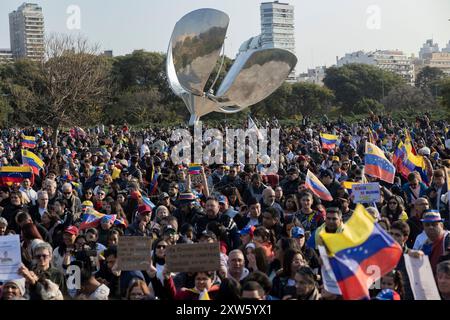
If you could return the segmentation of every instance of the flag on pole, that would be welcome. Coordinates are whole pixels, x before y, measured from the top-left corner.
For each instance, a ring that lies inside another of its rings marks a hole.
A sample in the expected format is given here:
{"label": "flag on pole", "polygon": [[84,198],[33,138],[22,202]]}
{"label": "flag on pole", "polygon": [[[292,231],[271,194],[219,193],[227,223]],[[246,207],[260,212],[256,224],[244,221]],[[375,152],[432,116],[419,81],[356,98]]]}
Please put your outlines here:
{"label": "flag on pole", "polygon": [[394,182],[395,172],[395,167],[385,156],[382,150],[375,145],[369,142],[366,142],[365,160],[365,174],[373,176],[392,184]]}
{"label": "flag on pole", "polygon": [[398,243],[383,229],[365,209],[361,204],[358,204],[352,216],[345,225],[342,233],[332,233],[322,232],[320,235],[328,251],[330,265],[335,276],[344,299],[349,300],[355,300],[369,298],[369,289],[370,285],[381,277],[395,268],[402,255],[402,249]]}
{"label": "flag on pole", "polygon": [[21,183],[25,179],[30,179],[32,185],[34,182],[33,169],[28,166],[19,167],[15,166],[6,166],[4,167],[0,167],[0,185],[5,185],[10,186],[15,183]]}
{"label": "flag on pole", "polygon": [[21,152],[22,158],[22,162],[24,165],[32,167],[34,174],[39,175],[39,171],[44,169],[45,165],[43,161],[36,155],[30,151],[22,149]]}
{"label": "flag on pole", "polygon": [[334,199],[333,198],[328,190],[322,183],[312,172],[308,170],[306,177],[305,185],[308,188],[321,199],[325,201],[331,201]]}
{"label": "flag on pole", "polygon": [[201,174],[201,170],[202,166],[201,164],[192,163],[189,165],[189,169],[188,173],[191,175],[197,175]]}
{"label": "flag on pole", "polygon": [[339,136],[335,135],[320,133],[320,136],[322,144],[322,148],[325,149],[333,149],[336,147],[336,143],[339,138]]}

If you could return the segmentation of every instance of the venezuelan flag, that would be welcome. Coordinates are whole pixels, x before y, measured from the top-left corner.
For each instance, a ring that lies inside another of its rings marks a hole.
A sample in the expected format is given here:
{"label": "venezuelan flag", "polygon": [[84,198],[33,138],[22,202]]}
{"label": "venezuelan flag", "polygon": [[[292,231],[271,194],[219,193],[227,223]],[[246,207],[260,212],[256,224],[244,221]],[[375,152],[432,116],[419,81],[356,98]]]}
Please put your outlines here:
{"label": "venezuelan flag", "polygon": [[33,169],[34,174],[39,175],[39,171],[44,168],[44,162],[38,157],[33,153],[27,150],[22,149],[21,151],[22,157],[22,163],[25,165],[32,167]]}
{"label": "venezuelan flag", "polygon": [[193,163],[189,165],[189,174],[194,175],[199,175],[201,172],[201,164],[195,164]]}
{"label": "venezuelan flag", "polygon": [[389,183],[393,183],[395,175],[395,167],[385,156],[382,150],[375,145],[369,142],[366,142],[365,163],[365,174],[371,175]]}
{"label": "venezuelan flag", "polygon": [[153,175],[152,180],[150,183],[149,189],[149,193],[150,195],[154,195],[156,193],[158,185],[158,179],[160,174],[157,172],[156,171]]}
{"label": "venezuelan flag", "polygon": [[349,300],[355,300],[367,298],[369,297],[368,289],[372,283],[382,276],[394,269],[402,255],[402,249],[398,243],[381,227],[377,224],[372,216],[359,204],[356,208],[352,216],[344,226],[342,233],[333,233],[321,232],[320,236],[327,248],[330,258],[330,263],[341,291],[344,299]]}
{"label": "venezuelan flag", "polygon": [[33,178],[33,172],[32,168],[27,166],[23,167],[6,166],[4,167],[0,167],[0,185],[6,185],[10,186],[14,183],[20,183],[25,179],[29,178],[33,184],[34,179]]}
{"label": "venezuelan flag", "polygon": [[351,193],[353,186],[353,185],[362,184],[358,182],[343,181],[341,184],[343,188],[344,187],[349,193]]}
{"label": "venezuelan flag", "polygon": [[329,134],[320,133],[320,136],[322,144],[322,148],[325,149],[333,149],[336,147],[336,143],[339,137],[337,135],[333,135]]}
{"label": "venezuelan flag", "polygon": [[308,188],[321,199],[325,201],[332,201],[333,199],[329,191],[328,190],[322,183],[312,172],[308,170],[305,182],[306,187]]}
{"label": "venezuelan flag", "polygon": [[405,166],[408,170],[410,172],[416,171],[419,172],[423,181],[428,184],[429,180],[426,171],[426,165],[423,156],[419,155],[415,155],[412,151],[412,149],[407,146],[406,147],[406,156],[404,157],[403,166]]}
{"label": "venezuelan flag", "polygon": [[79,229],[82,230],[90,228],[96,228],[100,224],[102,219],[106,217],[108,220],[112,221],[114,225],[122,225],[126,227],[128,227],[127,226],[126,222],[122,219],[121,218],[117,218],[117,215],[106,215],[99,212],[91,208],[89,208],[86,212],[86,213],[82,215],[82,221],[80,225]]}
{"label": "venezuelan flag", "polygon": [[28,148],[35,148],[36,146],[36,141],[35,137],[31,136],[23,136],[22,142],[22,146]]}

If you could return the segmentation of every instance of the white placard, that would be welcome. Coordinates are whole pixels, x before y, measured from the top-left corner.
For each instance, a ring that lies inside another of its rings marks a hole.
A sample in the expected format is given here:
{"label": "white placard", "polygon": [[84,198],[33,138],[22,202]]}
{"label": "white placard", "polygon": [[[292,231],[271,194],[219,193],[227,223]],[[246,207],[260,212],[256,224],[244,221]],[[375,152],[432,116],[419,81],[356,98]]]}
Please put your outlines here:
{"label": "white placard", "polygon": [[380,187],[379,183],[369,183],[365,184],[353,184],[352,187],[352,194],[354,197],[353,203],[375,203],[379,202],[381,198]]}
{"label": "white placard", "polygon": [[21,258],[20,239],[20,235],[11,235],[7,236],[0,236],[0,281],[12,280],[22,278],[17,272],[22,263]]}
{"label": "white placard", "polygon": [[415,300],[441,300],[436,284],[431,267],[428,256],[425,255],[419,258],[415,258],[408,255],[409,254],[404,254],[405,264],[406,268],[410,281],[410,283]]}
{"label": "white placard", "polygon": [[324,246],[318,246],[319,253],[323,263],[321,270],[322,277],[325,290],[333,294],[338,295],[342,295],[342,293],[340,289],[334,274],[331,268],[326,250]]}

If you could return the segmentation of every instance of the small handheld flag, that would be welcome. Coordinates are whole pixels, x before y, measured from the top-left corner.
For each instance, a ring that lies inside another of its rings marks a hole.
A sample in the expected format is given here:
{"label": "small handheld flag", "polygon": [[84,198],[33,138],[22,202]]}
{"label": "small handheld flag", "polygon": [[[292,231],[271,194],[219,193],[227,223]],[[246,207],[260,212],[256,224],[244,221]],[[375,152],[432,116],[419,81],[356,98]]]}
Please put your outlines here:
{"label": "small handheld flag", "polygon": [[333,197],[332,196],[328,190],[322,183],[312,172],[308,170],[306,178],[305,185],[315,194],[321,199],[325,201],[332,201]]}

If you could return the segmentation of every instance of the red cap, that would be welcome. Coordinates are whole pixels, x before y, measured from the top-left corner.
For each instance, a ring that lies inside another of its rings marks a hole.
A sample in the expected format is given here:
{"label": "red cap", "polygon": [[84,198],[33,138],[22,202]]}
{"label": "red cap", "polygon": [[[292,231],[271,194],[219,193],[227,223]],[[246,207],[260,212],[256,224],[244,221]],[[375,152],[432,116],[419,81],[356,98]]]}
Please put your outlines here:
{"label": "red cap", "polygon": [[75,226],[71,226],[67,227],[64,231],[64,232],[69,233],[73,235],[78,235],[79,231],[79,229]]}
{"label": "red cap", "polygon": [[151,207],[149,205],[143,204],[138,207],[138,213],[141,214],[147,213],[150,212],[151,214],[152,210]]}

